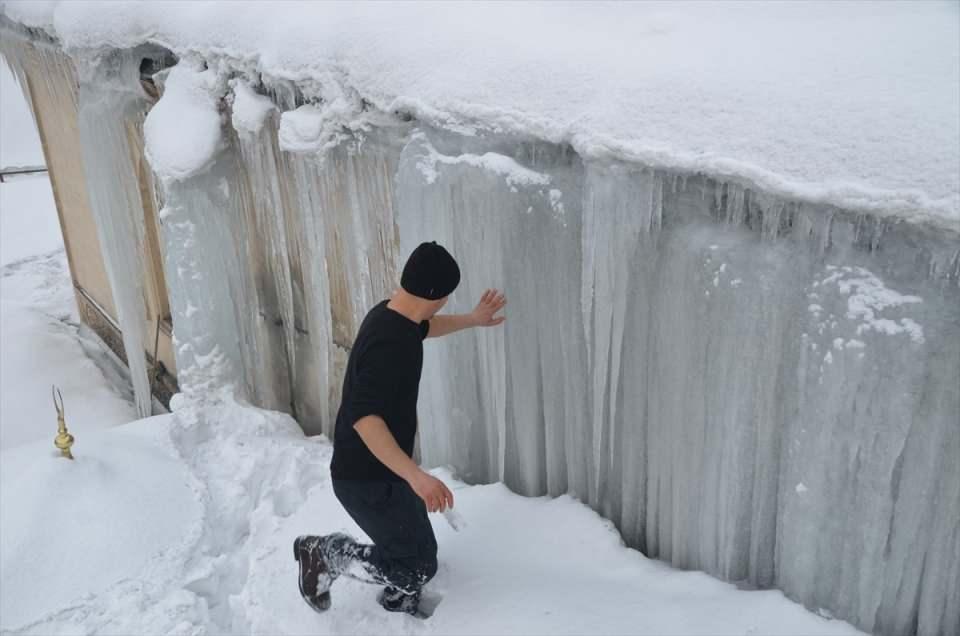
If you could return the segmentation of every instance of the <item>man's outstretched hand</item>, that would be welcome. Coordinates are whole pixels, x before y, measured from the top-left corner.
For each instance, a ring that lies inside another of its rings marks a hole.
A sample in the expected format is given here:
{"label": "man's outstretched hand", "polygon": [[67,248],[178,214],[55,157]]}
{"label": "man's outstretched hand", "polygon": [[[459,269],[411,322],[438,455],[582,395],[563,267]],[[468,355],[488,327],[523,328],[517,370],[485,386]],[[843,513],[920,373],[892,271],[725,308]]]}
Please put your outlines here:
{"label": "man's outstretched hand", "polygon": [[488,327],[497,326],[505,321],[505,316],[494,317],[494,315],[506,305],[506,298],[502,293],[495,289],[488,289],[483,294],[472,314],[477,326]]}
{"label": "man's outstretched hand", "polygon": [[416,475],[408,481],[409,484],[414,491],[424,502],[429,512],[443,512],[454,507],[454,499],[452,493],[443,482],[421,469]]}

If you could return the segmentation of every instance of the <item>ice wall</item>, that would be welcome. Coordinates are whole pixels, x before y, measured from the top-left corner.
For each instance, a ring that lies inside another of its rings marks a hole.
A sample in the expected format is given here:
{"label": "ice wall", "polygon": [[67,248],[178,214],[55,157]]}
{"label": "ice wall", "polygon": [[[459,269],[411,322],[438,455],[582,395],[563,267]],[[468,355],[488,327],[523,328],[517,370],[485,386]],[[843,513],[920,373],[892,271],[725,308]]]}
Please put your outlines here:
{"label": "ice wall", "polygon": [[[297,193],[298,215],[321,217],[325,230],[345,243],[327,243],[325,256],[332,293],[333,340],[345,345],[365,307],[381,298],[364,285],[368,276],[389,276],[421,240],[438,239],[458,257],[465,275],[450,310],[467,311],[487,286],[503,287],[511,301],[504,329],[475,331],[428,344],[420,409],[422,458],[429,464],[450,464],[471,481],[502,480],[524,494],[573,492],[617,523],[630,544],[674,564],[763,587],[776,586],[814,608],[824,608],[878,633],[954,634],[958,625],[960,549],[960,390],[960,302],[956,236],[937,234],[919,226],[769,197],[738,184],[658,172],[616,162],[586,163],[568,149],[525,139],[460,135],[412,122],[389,129],[374,128],[351,137],[321,158],[298,155],[292,161],[323,181],[283,178]],[[391,214],[400,236],[392,271],[386,256],[389,244],[367,241],[373,228],[382,236]]]}
{"label": "ice wall", "polygon": [[[629,544],[676,565],[763,587],[776,586],[813,608],[823,608],[877,633],[951,634],[960,626],[960,471],[960,326],[958,238],[914,225],[766,196],[740,184],[655,171],[619,162],[585,162],[568,148],[498,135],[462,135],[403,120],[338,129],[322,106],[306,105],[293,85],[258,86],[277,108],[253,104],[234,83],[232,126],[224,125],[225,144],[214,168],[170,189],[167,206],[204,229],[190,245],[170,239],[167,254],[194,260],[186,286],[210,300],[190,317],[176,315],[178,342],[192,345],[202,336],[224,340],[254,402],[295,412],[307,430],[330,432],[346,353],[365,310],[390,293],[404,256],[421,240],[439,240],[458,257],[465,275],[450,310],[468,311],[486,286],[502,287],[511,300],[504,329],[475,331],[428,343],[420,409],[422,457],[430,465],[451,464],[470,481],[501,480],[526,495],[574,493],[617,523]],[[179,327],[191,320],[209,320],[191,337]]]}
{"label": "ice wall", "polygon": [[508,324],[501,334],[472,333],[428,349],[421,406],[425,457],[437,463],[450,462],[475,481],[503,477],[510,486],[526,494],[572,491],[617,523],[629,543],[674,564],[761,586],[777,586],[814,608],[826,608],[880,633],[955,633],[958,625],[960,514],[960,297],[957,286],[957,238],[835,210],[772,199],[730,183],[664,174],[626,165],[583,164],[554,147],[493,141],[528,169],[550,177],[549,185],[516,186],[470,160],[484,143],[437,131],[412,135],[398,169],[398,223],[407,248],[425,235],[450,245],[468,273],[451,309],[464,311],[487,285],[503,285],[510,299]]}
{"label": "ice wall", "polygon": [[[426,464],[450,464],[472,481],[502,480],[525,495],[574,493],[617,523],[630,544],[674,564],[763,587],[776,586],[814,608],[824,608],[878,633],[951,634],[958,628],[960,548],[960,390],[960,297],[956,238],[913,225],[765,196],[735,183],[663,173],[617,162],[586,164],[568,149],[525,139],[460,135],[411,122],[359,131],[318,157],[314,145],[284,142],[282,118],[300,107],[280,90],[274,97],[287,112],[272,114],[254,136],[239,136],[243,163],[261,207],[282,218],[300,253],[276,251],[265,272],[293,261],[326,275],[302,283],[316,298],[293,311],[309,314],[288,358],[321,354],[333,394],[313,425],[329,432],[344,355],[365,308],[387,295],[404,256],[421,240],[438,239],[458,257],[465,275],[450,310],[468,311],[486,286],[503,287],[511,300],[507,325],[427,343],[421,406],[421,451]],[[283,316],[285,275],[266,285],[277,288],[271,312]],[[389,238],[396,226],[400,249]]]}

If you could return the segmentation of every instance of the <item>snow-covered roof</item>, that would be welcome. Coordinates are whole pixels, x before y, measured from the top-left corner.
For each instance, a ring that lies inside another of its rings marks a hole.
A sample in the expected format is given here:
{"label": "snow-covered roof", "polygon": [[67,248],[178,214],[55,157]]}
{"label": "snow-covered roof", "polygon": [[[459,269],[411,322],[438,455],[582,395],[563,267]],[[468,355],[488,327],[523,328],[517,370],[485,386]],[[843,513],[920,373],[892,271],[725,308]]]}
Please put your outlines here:
{"label": "snow-covered roof", "polygon": [[469,4],[222,2],[7,2],[3,10],[12,20],[48,31],[66,47],[128,47],[151,40],[182,55],[196,54],[233,68],[301,82],[307,91],[349,91],[386,112],[403,109],[435,124],[525,133],[556,142],[569,142],[585,157],[614,156],[651,165],[742,179],[774,192],[850,208],[905,215],[960,229],[960,6],[956,3],[795,3]]}

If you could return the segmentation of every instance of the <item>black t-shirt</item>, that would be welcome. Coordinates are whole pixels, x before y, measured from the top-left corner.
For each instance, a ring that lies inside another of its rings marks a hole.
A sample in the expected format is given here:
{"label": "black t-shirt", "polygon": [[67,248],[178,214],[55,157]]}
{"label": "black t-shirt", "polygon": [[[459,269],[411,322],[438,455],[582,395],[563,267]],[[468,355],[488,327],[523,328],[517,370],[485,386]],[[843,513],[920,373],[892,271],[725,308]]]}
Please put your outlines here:
{"label": "black t-shirt", "polygon": [[402,450],[412,458],[417,424],[417,400],[422,368],[423,341],[429,330],[429,321],[417,323],[388,307],[386,299],[375,306],[363,320],[350,354],[344,379],[342,397],[336,423],[331,473],[334,479],[400,481],[399,477],[377,459],[369,450],[353,427],[358,420],[369,415],[378,415],[383,419]]}

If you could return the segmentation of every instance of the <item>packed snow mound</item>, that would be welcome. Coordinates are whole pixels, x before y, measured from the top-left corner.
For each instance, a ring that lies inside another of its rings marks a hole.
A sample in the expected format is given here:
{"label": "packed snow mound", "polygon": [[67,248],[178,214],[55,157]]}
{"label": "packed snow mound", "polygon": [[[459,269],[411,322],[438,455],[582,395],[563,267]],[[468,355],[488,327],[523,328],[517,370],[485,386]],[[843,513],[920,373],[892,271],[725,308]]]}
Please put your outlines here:
{"label": "packed snow mound", "polygon": [[88,595],[108,594],[109,588],[128,578],[151,579],[155,572],[183,562],[185,552],[199,531],[202,509],[188,486],[186,469],[170,451],[149,438],[163,423],[163,417],[77,436],[74,462],[59,456],[51,441],[31,443],[0,453],[0,561],[2,565],[0,607],[3,629],[16,628],[80,602]]}
{"label": "packed snow mound", "polygon": [[457,533],[438,516],[434,521],[440,547],[440,571],[427,590],[442,602],[428,622],[385,612],[375,603],[376,589],[352,580],[338,580],[333,589],[334,608],[320,617],[302,602],[297,585],[297,568],[289,547],[297,534],[345,531],[363,537],[332,494],[328,469],[332,447],[324,438],[307,438],[287,415],[244,406],[227,397],[215,403],[192,403],[180,398],[176,412],[90,435],[78,442],[75,462],[59,458],[40,445],[25,446],[2,454],[2,580],[4,592],[0,629],[29,634],[74,633],[216,633],[329,634],[361,632],[391,634],[521,633],[742,634],[858,634],[848,623],[824,619],[785,599],[779,591],[746,592],[701,573],[677,571],[625,548],[612,525],[570,497],[529,499],[512,494],[502,484],[468,487],[443,470],[434,471],[454,489],[458,510],[468,523]]}
{"label": "packed snow mound", "polygon": [[[388,113],[403,112],[458,131],[517,133],[572,145],[583,157],[617,157],[653,166],[737,179],[773,193],[863,210],[960,225],[960,22],[956,3],[728,3],[530,4],[364,4],[247,2],[243,11],[228,11],[220,3],[62,2],[7,2],[3,10],[13,21],[47,30],[68,48],[130,47],[150,40],[183,55],[199,55],[219,68],[298,83],[306,95],[337,111],[337,121],[352,120],[344,111],[362,103]],[[323,125],[317,129],[319,145],[330,138]]]}
{"label": "packed snow mound", "polygon": [[79,324],[75,295],[49,180],[42,176],[15,179],[0,185],[0,349],[0,450],[42,439],[50,445],[56,432],[56,416],[51,399],[51,384],[59,387],[65,400],[67,418],[72,431],[83,437],[86,432],[128,422],[136,416],[133,404],[116,387],[122,379],[107,374],[115,368],[99,342]]}

